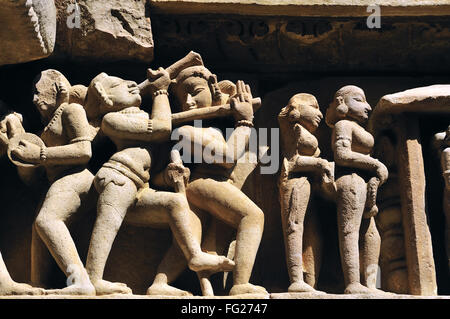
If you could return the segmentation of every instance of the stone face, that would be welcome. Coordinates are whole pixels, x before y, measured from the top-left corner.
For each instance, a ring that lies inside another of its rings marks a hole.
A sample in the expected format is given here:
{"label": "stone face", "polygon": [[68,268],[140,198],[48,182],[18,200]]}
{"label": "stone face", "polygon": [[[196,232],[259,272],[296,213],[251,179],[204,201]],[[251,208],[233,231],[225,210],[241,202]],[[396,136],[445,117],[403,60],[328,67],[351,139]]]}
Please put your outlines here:
{"label": "stone face", "polygon": [[[149,16],[145,0],[134,1],[104,0],[91,1],[87,0],[78,1],[72,0],[56,0],[56,5],[58,12],[58,35],[56,53],[60,58],[64,56],[78,60],[89,60],[102,59],[102,61],[131,60],[149,62],[153,60],[153,40]],[[78,9],[73,5],[78,4]]]}
{"label": "stone face", "polygon": [[56,8],[53,0],[34,1],[30,0],[21,0],[17,1],[11,0],[2,0],[0,3],[1,6],[0,15],[1,26],[0,31],[1,47],[0,54],[0,65],[26,62],[47,57],[52,53],[55,45],[56,27]]}

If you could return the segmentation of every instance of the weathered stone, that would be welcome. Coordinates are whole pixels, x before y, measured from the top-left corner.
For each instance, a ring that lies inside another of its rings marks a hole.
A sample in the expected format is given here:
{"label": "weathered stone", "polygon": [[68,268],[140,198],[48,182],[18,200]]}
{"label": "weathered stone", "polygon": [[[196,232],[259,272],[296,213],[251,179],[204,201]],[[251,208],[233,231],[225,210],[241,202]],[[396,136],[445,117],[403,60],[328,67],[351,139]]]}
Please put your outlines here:
{"label": "weathered stone", "polygon": [[49,56],[53,51],[55,43],[56,27],[56,8],[53,0],[44,0],[40,1],[34,0],[1,0],[0,3],[1,8],[0,13],[0,19],[1,23],[0,32],[1,45],[0,56],[0,65],[7,64],[21,63],[43,58]]}
{"label": "weathered stone", "polygon": [[79,1],[71,0],[55,0],[58,11],[58,35],[56,53],[58,57],[64,56],[78,60],[91,60],[99,59],[103,61],[122,60],[135,60],[149,63],[153,58],[153,41],[149,16],[145,0],[134,1],[84,0]]}
{"label": "weathered stone", "polygon": [[312,292],[317,283],[320,270],[323,244],[316,210],[313,204],[313,192],[324,185],[331,184],[335,193],[334,176],[334,164],[320,157],[320,152],[317,139],[313,134],[317,129],[323,117],[316,98],[309,94],[300,93],[293,96],[279,114],[278,119],[281,132],[282,152],[283,156],[282,160],[279,184],[281,215],[286,251],[286,258],[291,284],[287,290],[291,292]]}
{"label": "weathered stone", "polygon": [[379,213],[376,201],[379,186],[383,185],[388,177],[388,170],[382,162],[370,156],[374,143],[374,137],[362,127],[368,120],[371,107],[367,102],[364,91],[358,87],[349,85],[338,90],[326,113],[326,124],[333,129],[331,139],[332,147],[336,164],[336,192],[337,216],[340,252],[345,284],[345,294],[357,294],[364,293],[369,294],[376,293],[376,281],[380,248],[380,237],[373,218]]}
{"label": "weathered stone", "polygon": [[368,0],[359,0],[355,1],[339,0],[262,0],[263,1],[252,0],[150,0],[151,6],[161,12],[176,14],[179,13],[220,13],[250,15],[274,15],[297,16],[368,16],[367,7],[375,4],[380,6],[384,16],[425,15],[444,15],[450,13],[450,1],[446,0],[439,1],[413,0],[408,1],[398,0],[382,0],[375,2]]}

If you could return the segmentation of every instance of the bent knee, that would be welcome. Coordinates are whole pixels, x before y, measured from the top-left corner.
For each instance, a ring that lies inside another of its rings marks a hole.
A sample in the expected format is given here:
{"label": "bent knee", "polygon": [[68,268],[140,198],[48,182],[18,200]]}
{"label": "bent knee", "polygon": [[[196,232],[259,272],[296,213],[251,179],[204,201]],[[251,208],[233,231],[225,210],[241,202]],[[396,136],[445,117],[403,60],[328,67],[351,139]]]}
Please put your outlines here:
{"label": "bent knee", "polygon": [[181,194],[175,193],[171,194],[173,195],[168,196],[168,198],[166,204],[168,209],[172,212],[187,209],[189,208],[189,205],[187,201],[186,197]]}

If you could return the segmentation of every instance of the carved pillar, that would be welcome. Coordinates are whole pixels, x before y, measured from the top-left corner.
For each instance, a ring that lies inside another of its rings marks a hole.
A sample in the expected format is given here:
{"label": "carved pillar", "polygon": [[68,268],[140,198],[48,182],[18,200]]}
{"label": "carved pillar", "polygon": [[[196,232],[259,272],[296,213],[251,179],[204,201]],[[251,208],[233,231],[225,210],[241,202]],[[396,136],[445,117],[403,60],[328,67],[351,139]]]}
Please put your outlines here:
{"label": "carved pillar", "polygon": [[389,176],[388,180],[380,189],[377,196],[377,204],[379,209],[379,213],[376,217],[376,222],[381,238],[380,262],[379,263],[381,270],[381,290],[402,294],[408,294],[409,290],[408,275],[405,252],[405,245],[401,204],[399,189],[396,149],[397,147],[395,139],[391,130],[377,136],[377,143],[374,150],[374,157],[381,159],[384,164],[388,167],[389,172]]}
{"label": "carved pillar", "polygon": [[403,225],[405,236],[405,245],[409,284],[410,293],[416,295],[437,295],[437,289],[435,268],[433,256],[431,237],[427,221],[425,202],[425,178],[424,167],[418,120],[416,116],[408,115],[399,115],[395,131],[398,139],[397,150],[397,158]]}

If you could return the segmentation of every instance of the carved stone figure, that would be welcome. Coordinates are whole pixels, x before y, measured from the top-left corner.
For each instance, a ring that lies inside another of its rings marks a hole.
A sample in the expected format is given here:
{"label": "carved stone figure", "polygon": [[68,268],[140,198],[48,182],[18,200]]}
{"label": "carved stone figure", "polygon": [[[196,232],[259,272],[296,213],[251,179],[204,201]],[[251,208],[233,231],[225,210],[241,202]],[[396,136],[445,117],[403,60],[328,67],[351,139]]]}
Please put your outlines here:
{"label": "carved stone figure", "polygon": [[[280,200],[283,230],[285,241],[287,265],[291,283],[288,289],[289,292],[312,292],[315,281],[315,274],[305,282],[303,266],[303,255],[306,247],[312,250],[313,258],[316,264],[312,267],[318,274],[320,267],[321,239],[317,229],[317,219],[314,215],[312,204],[312,184],[329,183],[334,183],[334,169],[333,164],[324,159],[319,157],[320,153],[317,139],[313,134],[319,125],[323,117],[316,98],[309,94],[301,93],[293,96],[289,101],[287,106],[282,109],[278,116],[278,121],[280,125],[283,157],[279,183]],[[309,228],[314,227],[315,232],[309,230],[304,237],[305,221],[306,214],[311,222]]]}
{"label": "carved stone figure", "polygon": [[449,271],[450,269],[450,125],[445,132],[442,132],[435,135],[435,141],[436,145],[440,151],[440,158],[442,173],[444,180],[445,184],[443,200],[443,207],[446,221],[445,236],[445,244],[448,261]]}
{"label": "carved stone figure", "polygon": [[[151,115],[140,109],[141,99],[136,83],[109,76],[103,73],[93,80],[89,89],[87,107],[92,103],[100,105],[99,109],[105,108],[122,110],[117,112],[111,112],[104,116],[101,125],[102,132],[112,140],[117,147],[117,151],[99,171],[95,177],[94,183],[99,194],[97,217],[91,239],[86,265],[87,270],[98,294],[123,293],[132,293],[125,284],[108,282],[102,279],[106,262],[114,240],[123,221],[140,226],[153,226],[170,225],[176,242],[184,254],[192,271],[214,271],[232,270],[234,265],[232,261],[222,256],[215,256],[202,252],[200,246],[201,226],[196,216],[190,211],[184,192],[184,184],[189,177],[189,173],[175,157],[175,161],[160,176],[176,189],[177,193],[157,191],[149,187],[151,162],[154,155],[151,151],[153,143],[160,143],[168,140],[171,132],[171,113],[167,90],[171,82],[168,72],[161,68],[157,71],[149,70],[149,88],[153,98],[153,103]],[[148,290],[148,294],[185,294],[185,292],[156,281]],[[96,96],[95,100],[89,101],[92,92]]]}
{"label": "carved stone figure", "polygon": [[[0,295],[39,295],[44,293],[43,289],[33,287],[26,284],[14,282],[10,276],[0,252]],[[4,156],[6,153],[10,139],[17,135],[23,134],[25,131],[22,125],[23,118],[21,114],[15,112],[5,116],[0,123],[0,155]],[[2,102],[0,102],[0,107],[2,114],[4,111]]]}
{"label": "carved stone figure", "polygon": [[[203,211],[237,229],[234,259],[235,265],[233,272],[233,286],[230,291],[230,295],[236,295],[254,293],[268,293],[263,287],[253,285],[248,282],[250,278],[263,230],[264,222],[264,214],[240,189],[233,185],[232,173],[237,161],[242,155],[246,149],[253,124],[253,108],[250,87],[242,81],[238,81],[234,92],[234,85],[230,91],[233,95],[230,99],[231,113],[235,120],[236,127],[226,141],[221,132],[210,128],[204,128],[187,125],[183,126],[178,129],[179,138],[194,155],[195,148],[200,146],[203,154],[208,154],[205,150],[210,151],[208,157],[195,167],[186,189],[187,198],[191,207],[195,211]],[[178,73],[173,81],[173,91],[183,111],[198,110],[198,114],[208,113],[208,108],[225,103],[228,99],[228,95],[221,91],[216,76],[202,65],[185,67]],[[199,115],[190,120],[206,118]]]}
{"label": "carved stone figure", "polygon": [[[86,166],[92,154],[91,143],[98,130],[90,125],[85,110],[81,104],[71,103],[71,97],[77,100],[83,99],[77,93],[73,94],[70,84],[62,74],[55,70],[47,70],[42,72],[35,82],[33,101],[40,113],[43,120],[47,125],[41,135],[41,139],[30,139],[30,135],[25,135],[17,144],[16,148],[10,147],[10,158],[15,159],[14,163],[18,165],[44,167],[51,185],[40,208],[34,224],[34,228],[36,232],[48,248],[58,265],[68,278],[68,287],[60,290],[52,290],[47,293],[62,294],[78,294],[95,295],[95,290],[89,279],[66,224],[70,222],[72,217],[92,202],[90,194],[93,176]],[[32,277],[38,278],[37,270],[32,270]],[[34,258],[32,252],[32,264]]]}
{"label": "carved stone figure", "polygon": [[[371,108],[367,102],[363,90],[355,86],[345,86],[337,91],[333,101],[327,110],[326,123],[333,129],[331,141],[336,165],[335,171],[337,192],[337,217],[341,259],[344,276],[346,294],[369,293],[375,292],[375,281],[377,271],[380,246],[380,238],[373,218],[378,212],[376,205],[376,196],[379,185],[383,184],[388,178],[388,170],[381,162],[369,156],[374,144],[373,136],[364,129],[363,125],[368,119]],[[360,284],[362,278],[365,285]]]}

